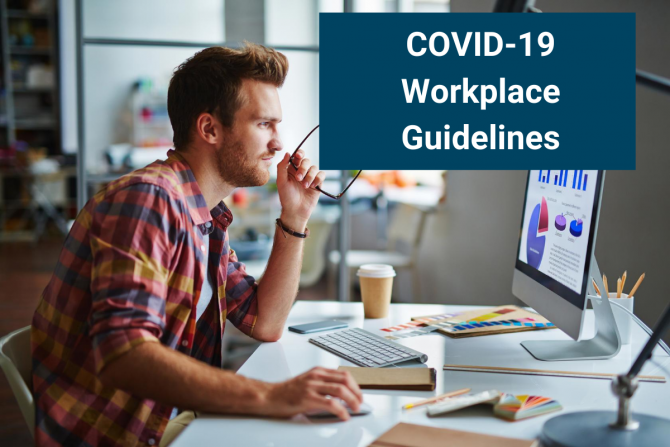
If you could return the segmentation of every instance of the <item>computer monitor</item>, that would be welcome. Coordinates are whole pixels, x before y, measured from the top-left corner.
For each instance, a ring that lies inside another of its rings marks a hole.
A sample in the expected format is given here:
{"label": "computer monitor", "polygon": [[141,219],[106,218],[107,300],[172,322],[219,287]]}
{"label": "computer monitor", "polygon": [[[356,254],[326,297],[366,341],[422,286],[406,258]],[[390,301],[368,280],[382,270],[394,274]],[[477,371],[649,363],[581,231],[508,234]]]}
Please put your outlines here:
{"label": "computer monitor", "polygon": [[[588,291],[592,289],[590,278],[597,268],[594,255],[602,191],[604,180],[604,171],[590,170],[533,170],[528,173],[513,284],[513,294],[549,320],[575,340],[581,340]],[[566,352],[565,359],[579,358],[579,354]],[[583,353],[587,358],[595,358],[590,351],[586,349]],[[571,350],[570,344],[564,345],[561,349]],[[530,351],[526,341],[523,346]],[[616,327],[612,326],[617,339]],[[550,358],[559,361],[565,358]],[[555,356],[561,357],[560,351]],[[607,301],[607,309],[611,312]]]}

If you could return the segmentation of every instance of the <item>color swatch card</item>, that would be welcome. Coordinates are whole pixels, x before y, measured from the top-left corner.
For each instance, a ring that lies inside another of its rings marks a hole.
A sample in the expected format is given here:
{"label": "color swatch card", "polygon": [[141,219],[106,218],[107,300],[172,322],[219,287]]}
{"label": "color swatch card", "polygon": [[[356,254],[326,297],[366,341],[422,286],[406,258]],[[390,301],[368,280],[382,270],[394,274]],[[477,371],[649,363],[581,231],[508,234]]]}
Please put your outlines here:
{"label": "color swatch card", "polygon": [[394,335],[386,335],[384,338],[391,340],[413,337],[423,335],[437,331],[442,327],[442,322],[451,317],[454,317],[461,314],[461,312],[457,313],[434,315],[421,318],[412,319],[412,321],[394,326],[380,329],[383,331]]}
{"label": "color swatch card", "polygon": [[548,397],[525,395],[519,395],[503,394],[498,402],[494,406],[494,414],[499,417],[514,421],[533,417],[560,410],[562,409],[561,405],[556,401]]}
{"label": "color swatch card", "polygon": [[[480,309],[463,313],[442,319],[431,321],[428,325],[432,327],[438,327],[437,331],[454,338],[488,335],[556,328],[553,324],[540,315],[512,305],[505,305],[491,308]],[[412,317],[412,321],[425,321],[432,316]]]}
{"label": "color swatch card", "polygon": [[495,416],[512,421],[520,420],[542,415],[548,413],[561,410],[562,408],[558,402],[550,398],[541,396],[521,395],[514,395],[505,393],[501,393],[495,390],[484,391],[484,392],[462,395],[444,399],[428,406],[427,411],[428,416],[434,417],[439,416],[472,406],[482,404],[488,404],[493,405],[493,412]]}

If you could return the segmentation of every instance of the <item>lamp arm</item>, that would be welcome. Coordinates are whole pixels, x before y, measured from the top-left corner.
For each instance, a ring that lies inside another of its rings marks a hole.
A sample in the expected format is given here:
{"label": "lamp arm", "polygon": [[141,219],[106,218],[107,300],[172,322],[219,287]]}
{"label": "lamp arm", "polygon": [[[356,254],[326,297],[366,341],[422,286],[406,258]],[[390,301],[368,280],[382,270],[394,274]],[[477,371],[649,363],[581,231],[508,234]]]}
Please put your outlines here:
{"label": "lamp arm", "polygon": [[650,358],[657,343],[670,326],[670,304],[666,309],[654,328],[653,332],[629,371],[627,374],[628,379],[631,380],[639,374],[645,362]]}
{"label": "lamp arm", "polygon": [[670,79],[659,76],[642,70],[636,69],[636,82],[642,85],[661,91],[665,93],[670,94]]}

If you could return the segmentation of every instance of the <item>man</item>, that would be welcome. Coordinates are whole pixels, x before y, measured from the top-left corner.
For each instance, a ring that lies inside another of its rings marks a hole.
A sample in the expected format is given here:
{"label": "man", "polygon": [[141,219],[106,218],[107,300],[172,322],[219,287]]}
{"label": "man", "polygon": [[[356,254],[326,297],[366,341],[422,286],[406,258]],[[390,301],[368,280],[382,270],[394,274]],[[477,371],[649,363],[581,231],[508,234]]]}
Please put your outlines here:
{"label": "man", "polygon": [[282,209],[270,259],[261,283],[249,276],[229,245],[227,229],[233,217],[222,201],[237,187],[265,185],[272,159],[282,148],[276,125],[283,119],[277,89],[283,84],[288,68],[286,56],[262,46],[250,44],[239,50],[216,47],[199,52],[176,69],[168,91],[168,109],[174,132],[175,149],[168,157],[114,181],[90,200],[79,214],[67,238],[57,266],[34,315],[32,331],[33,387],[36,405],[36,444],[41,445],[159,445],[174,409],[284,417],[312,410],[326,410],[348,420],[348,412],[333,396],[357,410],[363,396],[349,374],[318,368],[283,383],[268,384],[221,370],[221,341],[226,319],[248,335],[260,341],[278,341],[297,292],[304,240],[308,219],[319,200],[315,189],[325,178],[300,150],[294,159],[297,169],[290,167],[288,152],[278,165],[277,183]]}

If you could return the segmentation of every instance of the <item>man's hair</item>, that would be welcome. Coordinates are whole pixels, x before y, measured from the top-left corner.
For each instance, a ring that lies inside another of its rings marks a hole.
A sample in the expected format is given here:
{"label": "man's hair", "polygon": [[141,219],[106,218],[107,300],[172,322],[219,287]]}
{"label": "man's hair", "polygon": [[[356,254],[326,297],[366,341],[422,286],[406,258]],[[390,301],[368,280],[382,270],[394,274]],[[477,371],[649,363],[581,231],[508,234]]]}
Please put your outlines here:
{"label": "man's hair", "polygon": [[269,83],[278,87],[282,86],[288,71],[288,60],[284,54],[261,45],[245,42],[244,46],[239,49],[220,47],[213,47],[200,51],[180,65],[175,71],[169,84],[167,107],[174,134],[174,145],[177,150],[183,149],[190,141],[192,127],[201,113],[211,113],[226,127],[232,127],[235,114],[244,102],[240,92],[243,78]]}

